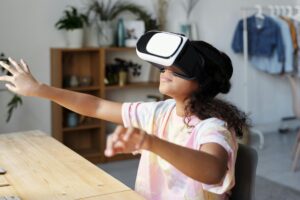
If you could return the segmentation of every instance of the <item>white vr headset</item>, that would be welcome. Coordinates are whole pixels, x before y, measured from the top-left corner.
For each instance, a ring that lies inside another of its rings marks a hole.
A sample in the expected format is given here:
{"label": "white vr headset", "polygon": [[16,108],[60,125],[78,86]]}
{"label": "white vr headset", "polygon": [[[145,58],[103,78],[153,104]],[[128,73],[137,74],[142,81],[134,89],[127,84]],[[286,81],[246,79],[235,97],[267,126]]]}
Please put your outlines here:
{"label": "white vr headset", "polygon": [[149,31],[140,37],[137,43],[136,50],[138,56],[142,59],[149,62],[163,71],[171,66],[173,74],[187,80],[191,80],[196,79],[197,75],[203,74],[204,70],[204,59],[199,52],[197,52],[188,39],[188,38],[183,35],[168,32],[154,31]]}

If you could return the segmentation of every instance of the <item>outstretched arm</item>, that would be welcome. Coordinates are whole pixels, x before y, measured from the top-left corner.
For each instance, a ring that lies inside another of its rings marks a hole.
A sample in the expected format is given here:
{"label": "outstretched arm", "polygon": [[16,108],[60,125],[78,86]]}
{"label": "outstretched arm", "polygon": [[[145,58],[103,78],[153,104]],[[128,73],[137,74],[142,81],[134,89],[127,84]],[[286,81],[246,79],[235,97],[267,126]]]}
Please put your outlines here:
{"label": "outstretched arm", "polygon": [[0,66],[1,66],[7,70],[13,75],[9,76],[0,76],[0,81],[4,81],[7,82],[5,86],[11,91],[20,95],[38,97],[48,99],[60,105],[80,114],[105,120],[113,122],[118,124],[122,124],[121,109],[122,104],[120,103],[105,100],[91,95],[70,91],[63,89],[52,87],[42,83],[38,82],[32,75],[26,63],[22,59],[20,64],[13,60],[14,59],[9,58],[11,65],[9,65],[3,62],[0,62]]}

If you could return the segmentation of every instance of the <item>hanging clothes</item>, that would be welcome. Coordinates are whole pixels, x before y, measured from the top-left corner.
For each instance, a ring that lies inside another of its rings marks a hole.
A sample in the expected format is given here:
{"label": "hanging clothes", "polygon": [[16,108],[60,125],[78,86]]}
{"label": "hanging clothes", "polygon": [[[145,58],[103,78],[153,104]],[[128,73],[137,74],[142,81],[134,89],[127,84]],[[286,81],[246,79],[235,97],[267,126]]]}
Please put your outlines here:
{"label": "hanging clothes", "polygon": [[281,36],[282,34],[282,39],[284,46],[285,59],[284,60],[283,69],[282,73],[290,73],[294,71],[294,51],[295,51],[292,38],[292,34],[291,33],[289,24],[284,20],[280,17],[276,16],[272,16],[272,19],[277,23],[280,28]]}
{"label": "hanging clothes", "polygon": [[296,52],[298,48],[297,40],[296,29],[294,25],[293,20],[287,17],[283,16],[280,17],[280,18],[287,22],[287,23],[289,27],[290,32],[293,45],[294,51],[295,52]]}
{"label": "hanging clothes", "polygon": [[[257,19],[254,15],[247,18],[248,44],[248,50],[250,61],[254,67],[259,70],[273,74],[278,74],[282,73],[285,60],[285,50],[281,30],[278,24],[269,16],[265,16],[264,19]],[[240,20],[236,28],[233,39],[232,44],[232,48],[235,53],[243,53],[243,20]]]}
{"label": "hanging clothes", "polygon": [[[284,52],[283,54],[284,48],[282,43],[277,42],[281,39],[279,34],[280,32],[278,26],[270,17],[266,16],[263,21],[259,21],[254,15],[247,18],[248,38],[248,50],[249,56],[264,56],[268,57],[272,56],[272,52],[276,49],[280,61],[283,61],[284,57]],[[243,20],[240,20],[236,28],[232,43],[232,49],[237,53],[243,53]],[[262,23],[259,28],[257,25],[258,23]]]}

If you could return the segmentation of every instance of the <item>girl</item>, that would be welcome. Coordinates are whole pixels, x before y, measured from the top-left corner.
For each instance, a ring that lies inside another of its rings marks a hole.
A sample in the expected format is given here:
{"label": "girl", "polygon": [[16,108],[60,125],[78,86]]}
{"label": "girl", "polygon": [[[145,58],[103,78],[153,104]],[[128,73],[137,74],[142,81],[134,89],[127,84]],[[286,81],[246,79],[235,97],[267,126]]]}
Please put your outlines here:
{"label": "girl", "polygon": [[228,93],[231,86],[229,81],[233,72],[231,61],[228,56],[207,43],[200,41],[193,41],[189,43],[197,54],[204,59],[204,66],[205,78],[200,80],[199,76],[204,74],[195,74],[196,79],[188,80],[178,76],[179,69],[174,66],[161,70],[159,90],[162,94],[167,95],[172,98],[164,101],[147,103],[140,102],[123,104],[102,99],[89,95],[52,87],[39,82],[32,76],[26,63],[22,60],[18,63],[9,57],[10,65],[1,62],[0,65],[13,75],[0,77],[0,81],[5,81],[7,89],[21,95],[46,98],[80,114],[113,122],[119,125],[114,132],[107,139],[106,156],[113,156],[120,153],[141,153],[141,157],[136,182],[136,191],[147,199],[173,200],[178,199],[217,200],[228,199],[231,190],[235,183],[234,170],[238,144],[237,146],[236,136],[242,136],[242,132],[247,126],[246,116],[234,106],[214,97],[220,93]]}

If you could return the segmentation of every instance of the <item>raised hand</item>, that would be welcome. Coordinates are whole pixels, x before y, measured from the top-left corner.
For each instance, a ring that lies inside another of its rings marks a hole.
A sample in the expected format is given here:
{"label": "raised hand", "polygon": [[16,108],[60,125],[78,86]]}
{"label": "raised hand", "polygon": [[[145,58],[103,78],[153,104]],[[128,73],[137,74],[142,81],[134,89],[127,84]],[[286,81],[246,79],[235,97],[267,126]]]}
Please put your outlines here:
{"label": "raised hand", "polygon": [[10,64],[7,64],[1,61],[0,62],[0,66],[1,66],[12,74],[11,76],[6,75],[2,76],[0,76],[0,81],[3,81],[8,82],[5,85],[8,89],[9,90],[20,95],[29,96],[34,96],[40,84],[32,75],[30,72],[28,65],[21,59],[20,63],[18,63],[11,58],[7,59],[9,60]]}
{"label": "raised hand", "polygon": [[114,132],[110,135],[108,136],[107,140],[107,144],[105,152],[105,155],[109,157],[116,155],[114,154],[123,153],[131,153],[137,151],[141,149],[146,149],[149,142],[150,136],[142,130],[134,128],[125,128],[122,126],[118,126]]}

